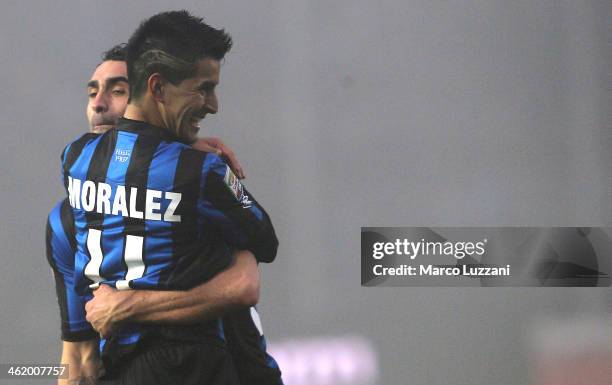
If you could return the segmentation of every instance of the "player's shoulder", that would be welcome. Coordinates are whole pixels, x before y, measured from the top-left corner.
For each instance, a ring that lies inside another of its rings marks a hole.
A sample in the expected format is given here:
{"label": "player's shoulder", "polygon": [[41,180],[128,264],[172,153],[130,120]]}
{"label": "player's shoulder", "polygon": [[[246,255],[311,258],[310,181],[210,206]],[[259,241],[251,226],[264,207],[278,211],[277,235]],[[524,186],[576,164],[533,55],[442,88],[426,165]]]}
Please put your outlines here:
{"label": "player's shoulder", "polygon": [[65,162],[67,158],[71,154],[75,155],[81,152],[85,146],[89,145],[94,141],[98,139],[102,136],[101,134],[91,133],[89,132],[79,136],[67,144],[62,151],[61,156],[62,162]]}
{"label": "player's shoulder", "polygon": [[101,137],[103,134],[88,132],[87,132],[75,138],[66,145],[66,148],[68,148],[81,143],[86,144],[87,144]]}
{"label": "player's shoulder", "polygon": [[201,151],[190,146],[179,143],[180,147],[176,147],[180,153],[180,161],[182,165],[187,167],[195,173],[207,174],[211,171],[219,172],[224,171],[228,167],[226,163],[220,156],[213,152]]}
{"label": "player's shoulder", "polygon": [[205,153],[206,157],[203,162],[202,173],[204,177],[214,176],[218,177],[224,180],[227,184],[231,185],[236,184],[239,180],[224,159],[215,153]]}
{"label": "player's shoulder", "polygon": [[[203,178],[205,178],[207,186],[223,186],[222,189],[226,188],[230,190],[230,191],[239,202],[246,198],[245,202],[250,202],[245,192],[244,187],[237,176],[235,175],[230,166],[226,163],[224,159],[214,153],[210,153],[202,168]],[[213,189],[220,188],[218,187],[214,187]]]}
{"label": "player's shoulder", "polygon": [[212,169],[219,168],[223,168],[223,169],[227,167],[227,164],[224,159],[217,154],[212,152],[198,151],[206,155],[205,156],[204,167],[209,170]]}

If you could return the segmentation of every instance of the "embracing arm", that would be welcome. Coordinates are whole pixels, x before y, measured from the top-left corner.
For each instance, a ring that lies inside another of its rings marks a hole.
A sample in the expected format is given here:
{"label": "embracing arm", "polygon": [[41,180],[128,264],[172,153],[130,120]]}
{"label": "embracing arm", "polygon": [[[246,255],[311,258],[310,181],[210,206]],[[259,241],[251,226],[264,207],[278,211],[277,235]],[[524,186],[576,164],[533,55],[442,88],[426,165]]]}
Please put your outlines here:
{"label": "embracing arm", "polygon": [[237,307],[254,305],[259,300],[259,273],[256,260],[250,251],[235,251],[233,264],[227,269],[221,272],[207,282],[187,291],[162,291],[136,290],[118,291],[106,285],[102,285],[94,293],[94,298],[86,304],[87,319],[99,333],[105,336],[111,335],[119,324],[129,322],[174,324],[192,324],[217,317]]}
{"label": "embracing arm", "polygon": [[135,322],[185,323],[192,323],[216,317],[230,310],[240,306],[251,306],[257,303],[259,298],[259,273],[256,261],[251,252],[247,251],[240,251],[235,254],[234,263],[229,268],[215,276],[209,281],[188,291],[136,291],[131,300],[119,315],[123,319]]}

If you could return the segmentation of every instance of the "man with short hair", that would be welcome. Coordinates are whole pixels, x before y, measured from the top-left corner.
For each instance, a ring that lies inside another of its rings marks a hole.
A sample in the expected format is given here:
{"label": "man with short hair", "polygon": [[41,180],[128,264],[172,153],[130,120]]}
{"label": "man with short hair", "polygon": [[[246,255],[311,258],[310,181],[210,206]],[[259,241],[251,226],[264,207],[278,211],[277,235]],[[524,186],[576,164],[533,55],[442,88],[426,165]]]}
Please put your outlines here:
{"label": "man with short hair", "polygon": [[[127,56],[125,44],[118,44],[102,54],[102,61],[96,68],[90,80],[87,84],[88,103],[86,109],[90,132],[101,134],[115,127],[118,119],[122,117],[127,105],[129,97],[129,85],[127,74],[126,56]],[[198,139],[193,146],[201,151],[214,152],[226,159],[234,171],[243,180],[245,176],[243,169],[233,151],[218,138],[209,137]]]}
{"label": "man with short hair", "polygon": [[[153,299],[154,295],[140,298],[146,298],[149,304],[140,307],[147,310],[139,314],[134,312],[128,320],[136,320],[140,316],[142,322],[172,322],[183,323],[201,319],[205,313],[213,314],[228,305],[215,304],[215,301],[222,302],[213,295],[206,298],[204,294],[214,293],[215,287],[240,287],[237,283],[241,277],[237,268],[240,264],[248,264],[248,256],[241,256],[238,252],[238,257],[235,266],[221,273],[205,284],[197,287],[189,292],[154,292],[166,295],[165,299],[172,298],[172,304],[160,302],[163,298]],[[126,88],[127,84],[125,77],[121,75],[120,60],[105,60],[96,70],[89,85],[90,101],[88,111],[88,115],[91,125],[91,131],[102,132],[114,125],[113,111],[118,111],[117,104],[121,104],[121,98],[124,104],[127,98]],[[255,379],[257,375],[263,373],[252,363],[243,366],[248,370],[241,372],[241,379],[260,381],[255,383],[281,383],[279,371],[274,361],[265,352],[265,341],[262,334],[257,333],[254,339],[246,338],[238,326],[251,326],[251,337],[253,337],[252,331],[255,327],[250,312],[255,311],[246,309],[246,311],[240,311],[227,318],[224,322],[229,344],[232,349],[232,338],[250,343],[255,339],[260,345],[263,341],[263,349],[255,355],[260,359],[264,359],[263,366],[268,370],[266,378]],[[126,296],[122,294],[132,294],[128,292],[115,292],[106,285],[102,285],[98,292],[105,292],[109,298],[115,298],[123,296],[124,299],[137,296]],[[85,323],[81,319],[74,322],[63,322],[63,326],[72,327],[78,329],[79,324]],[[111,72],[103,81],[94,80],[99,72],[103,73]],[[233,345],[238,347],[238,353],[242,354],[241,358],[250,358],[249,354],[245,354],[239,343]],[[92,358],[86,354],[76,355],[82,362],[86,362]],[[139,307],[134,304],[142,304],[142,302],[131,302],[130,309],[135,309]],[[62,315],[69,313],[65,301]],[[58,289],[58,298],[60,298],[61,285],[56,285]],[[86,330],[81,337],[85,337],[92,330]],[[64,348],[63,363],[67,351],[65,342]],[[56,208],[58,212],[65,210],[65,206]],[[101,98],[100,93],[106,95],[107,99]],[[237,333],[238,338],[232,337],[232,333]],[[211,143],[218,146],[220,142],[216,141]],[[85,352],[89,353],[92,349],[85,348]],[[91,345],[90,341],[86,341],[85,346]],[[73,289],[75,282],[69,282]],[[76,330],[68,330],[67,335]],[[56,271],[56,283],[59,275]],[[204,296],[208,302],[202,302]],[[78,349],[72,349],[72,353],[78,351]],[[240,369],[242,362],[237,362]],[[56,241],[52,235],[51,240]],[[146,293],[142,291],[133,293]],[[242,174],[240,167],[238,172]],[[120,283],[115,281],[116,286]],[[57,265],[54,270],[58,270]],[[117,323],[114,319],[112,323]]]}

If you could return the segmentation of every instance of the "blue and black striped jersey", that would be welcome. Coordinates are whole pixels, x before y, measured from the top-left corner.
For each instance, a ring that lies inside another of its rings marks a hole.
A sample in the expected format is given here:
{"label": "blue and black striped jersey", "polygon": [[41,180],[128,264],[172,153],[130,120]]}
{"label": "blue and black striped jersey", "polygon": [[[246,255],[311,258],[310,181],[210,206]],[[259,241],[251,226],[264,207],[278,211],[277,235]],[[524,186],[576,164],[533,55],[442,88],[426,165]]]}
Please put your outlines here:
{"label": "blue and black striped jersey", "polygon": [[77,246],[77,256],[75,260],[75,286],[81,294],[101,283],[111,284],[119,289],[185,289],[210,278],[230,264],[229,248],[250,249],[259,261],[271,261],[275,256],[278,243],[269,217],[237,179],[226,164],[216,154],[201,152],[181,143],[169,140],[163,130],[143,122],[122,119],[116,129],[102,135],[86,134],[65,148],[62,159],[63,178],[75,219]]}
{"label": "blue and black striped jersey", "polygon": [[[74,217],[76,240],[73,283],[76,292],[83,297],[101,283],[114,286],[118,289],[188,289],[208,280],[231,263],[231,249],[249,249],[259,261],[270,262],[275,258],[278,243],[268,215],[236,178],[226,164],[215,154],[197,151],[187,145],[174,141],[164,130],[143,122],[121,119],[117,127],[103,135],[86,134],[66,147],[62,155],[62,176]],[[147,335],[171,339],[221,339],[223,334],[220,322],[211,322],[192,331],[187,327],[161,327],[136,325],[124,328],[108,341],[101,340],[101,352],[112,357],[115,347],[124,353]]]}
{"label": "blue and black striped jersey", "polygon": [[[82,296],[77,293],[73,284],[74,268],[74,261],[76,250],[76,237],[72,210],[67,198],[55,206],[48,216],[46,231],[47,258],[53,272],[60,311],[61,327],[61,338],[65,341],[80,341],[97,339],[98,335],[85,318],[85,302],[91,295]],[[256,309],[252,307],[237,310],[224,317],[222,322],[227,345],[242,384],[253,384],[282,385],[280,371],[276,362],[266,351],[266,342]]]}
{"label": "blue and black striped jersey", "polygon": [[81,296],[76,291],[74,283],[74,260],[76,248],[75,230],[72,210],[66,199],[57,204],[51,211],[48,217],[46,228],[46,255],[54,276],[56,293],[60,310],[61,328],[61,338],[65,341],[75,342],[98,338],[98,335],[87,321],[85,315],[85,303],[91,296]]}

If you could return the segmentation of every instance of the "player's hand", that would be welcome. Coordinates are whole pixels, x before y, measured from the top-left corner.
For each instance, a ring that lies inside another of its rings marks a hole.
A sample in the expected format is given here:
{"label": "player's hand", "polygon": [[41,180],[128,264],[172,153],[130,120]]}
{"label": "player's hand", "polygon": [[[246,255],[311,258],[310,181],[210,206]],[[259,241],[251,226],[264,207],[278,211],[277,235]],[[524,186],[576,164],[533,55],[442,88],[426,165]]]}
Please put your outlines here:
{"label": "player's hand", "polygon": [[103,284],[93,291],[93,299],[87,302],[85,306],[87,320],[98,333],[104,338],[110,337],[116,331],[119,322],[116,315],[117,310],[124,301],[123,297],[128,291],[119,291],[108,285]]}
{"label": "player's hand", "polygon": [[232,170],[240,180],[245,178],[244,171],[235,154],[221,139],[214,137],[207,137],[205,138],[199,138],[192,146],[197,150],[209,152],[213,152],[222,157],[229,165]]}

